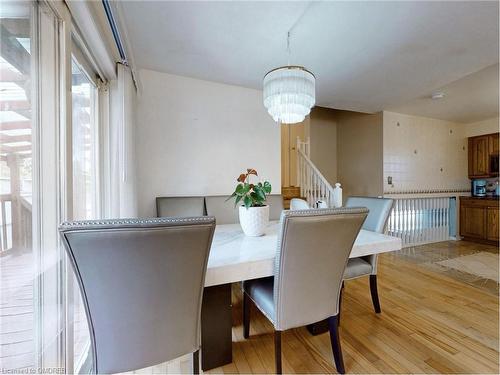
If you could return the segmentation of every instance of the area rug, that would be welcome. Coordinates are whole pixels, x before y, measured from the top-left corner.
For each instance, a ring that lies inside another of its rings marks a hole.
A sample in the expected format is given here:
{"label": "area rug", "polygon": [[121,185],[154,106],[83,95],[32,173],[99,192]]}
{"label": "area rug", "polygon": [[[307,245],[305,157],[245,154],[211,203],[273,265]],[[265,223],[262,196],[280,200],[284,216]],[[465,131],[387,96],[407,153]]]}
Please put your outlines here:
{"label": "area rug", "polygon": [[499,254],[496,254],[488,252],[479,252],[473,254],[461,256],[454,258],[437,262],[435,263],[442,266],[452,268],[464,272],[475,275],[479,277],[493,280],[499,283]]}

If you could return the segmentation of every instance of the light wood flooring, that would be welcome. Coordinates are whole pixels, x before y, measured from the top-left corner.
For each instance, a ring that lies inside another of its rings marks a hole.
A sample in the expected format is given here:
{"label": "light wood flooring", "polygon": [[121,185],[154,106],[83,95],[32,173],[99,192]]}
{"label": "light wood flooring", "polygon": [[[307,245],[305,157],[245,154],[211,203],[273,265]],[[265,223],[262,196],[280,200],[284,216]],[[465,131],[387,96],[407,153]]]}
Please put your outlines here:
{"label": "light wood flooring", "polygon": [[[340,330],[346,373],[499,373],[499,362],[498,283],[478,282],[476,277],[468,278],[456,271],[450,272],[442,267],[435,267],[436,262],[448,258],[483,251],[498,253],[498,248],[464,242],[448,242],[403,250],[398,253],[384,254],[379,259],[379,295],[381,300],[382,314],[375,314],[372,307],[367,278],[346,282],[342,307],[342,318]],[[242,328],[241,293],[236,283],[233,287],[233,363],[211,371],[211,373],[274,373],[273,326],[252,306],[250,339],[244,340]],[[283,373],[335,373],[328,334],[312,337],[304,327],[284,332],[282,337]]]}

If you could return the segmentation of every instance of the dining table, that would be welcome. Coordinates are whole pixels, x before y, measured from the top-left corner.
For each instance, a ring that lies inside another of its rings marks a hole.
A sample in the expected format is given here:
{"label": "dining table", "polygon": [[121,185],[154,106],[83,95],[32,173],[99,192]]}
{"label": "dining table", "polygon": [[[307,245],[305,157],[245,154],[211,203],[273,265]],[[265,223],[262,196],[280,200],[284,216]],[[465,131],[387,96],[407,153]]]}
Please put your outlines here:
{"label": "dining table", "polygon": [[[246,236],[242,230],[240,224],[230,224],[216,225],[207,266],[201,317],[201,353],[202,367],[204,371],[225,365],[232,362],[232,321],[231,284],[257,278],[274,276],[274,264],[277,248],[280,225],[279,221],[272,221],[268,225],[263,236],[255,237]],[[361,229],[357,237],[350,254],[351,258],[396,251],[402,249],[402,243],[400,238]],[[314,241],[309,245],[314,248]]]}

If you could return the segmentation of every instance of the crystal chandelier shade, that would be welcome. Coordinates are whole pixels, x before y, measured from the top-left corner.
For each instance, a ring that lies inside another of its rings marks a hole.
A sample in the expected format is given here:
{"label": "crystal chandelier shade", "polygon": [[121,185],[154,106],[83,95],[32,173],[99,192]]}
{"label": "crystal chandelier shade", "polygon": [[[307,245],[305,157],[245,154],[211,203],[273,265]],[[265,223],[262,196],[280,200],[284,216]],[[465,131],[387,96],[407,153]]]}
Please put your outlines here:
{"label": "crystal chandelier shade", "polygon": [[289,124],[302,122],[310,112],[315,103],[315,78],[313,74],[304,68],[299,66],[286,66],[269,71],[264,78],[263,86],[264,105],[275,122]]}

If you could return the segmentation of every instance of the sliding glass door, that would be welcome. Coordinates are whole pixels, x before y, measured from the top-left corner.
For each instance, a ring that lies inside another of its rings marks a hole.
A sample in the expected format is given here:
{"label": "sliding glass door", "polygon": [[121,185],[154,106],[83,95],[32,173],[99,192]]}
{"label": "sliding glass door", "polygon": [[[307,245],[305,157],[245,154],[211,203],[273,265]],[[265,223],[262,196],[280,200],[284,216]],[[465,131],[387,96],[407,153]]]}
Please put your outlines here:
{"label": "sliding glass door", "polygon": [[0,302],[0,354],[1,368],[11,369],[37,366],[37,344],[36,340],[37,322],[35,311],[37,296],[35,285],[37,267],[35,262],[36,258],[32,244],[33,157],[33,110],[36,105],[36,73],[37,57],[33,47],[35,30],[34,26],[35,10],[30,3],[9,2],[2,4],[0,18],[1,37],[0,56],[0,224],[0,281],[1,285]]}
{"label": "sliding glass door", "polygon": [[62,257],[58,242],[57,225],[61,217],[61,200],[64,192],[59,188],[59,128],[61,117],[61,21],[47,4],[25,1],[3,1],[0,10],[0,32],[1,36],[0,61],[0,277],[1,281],[0,306],[0,367],[4,371],[10,370],[52,368],[61,372],[64,358],[62,343],[64,325]]}

